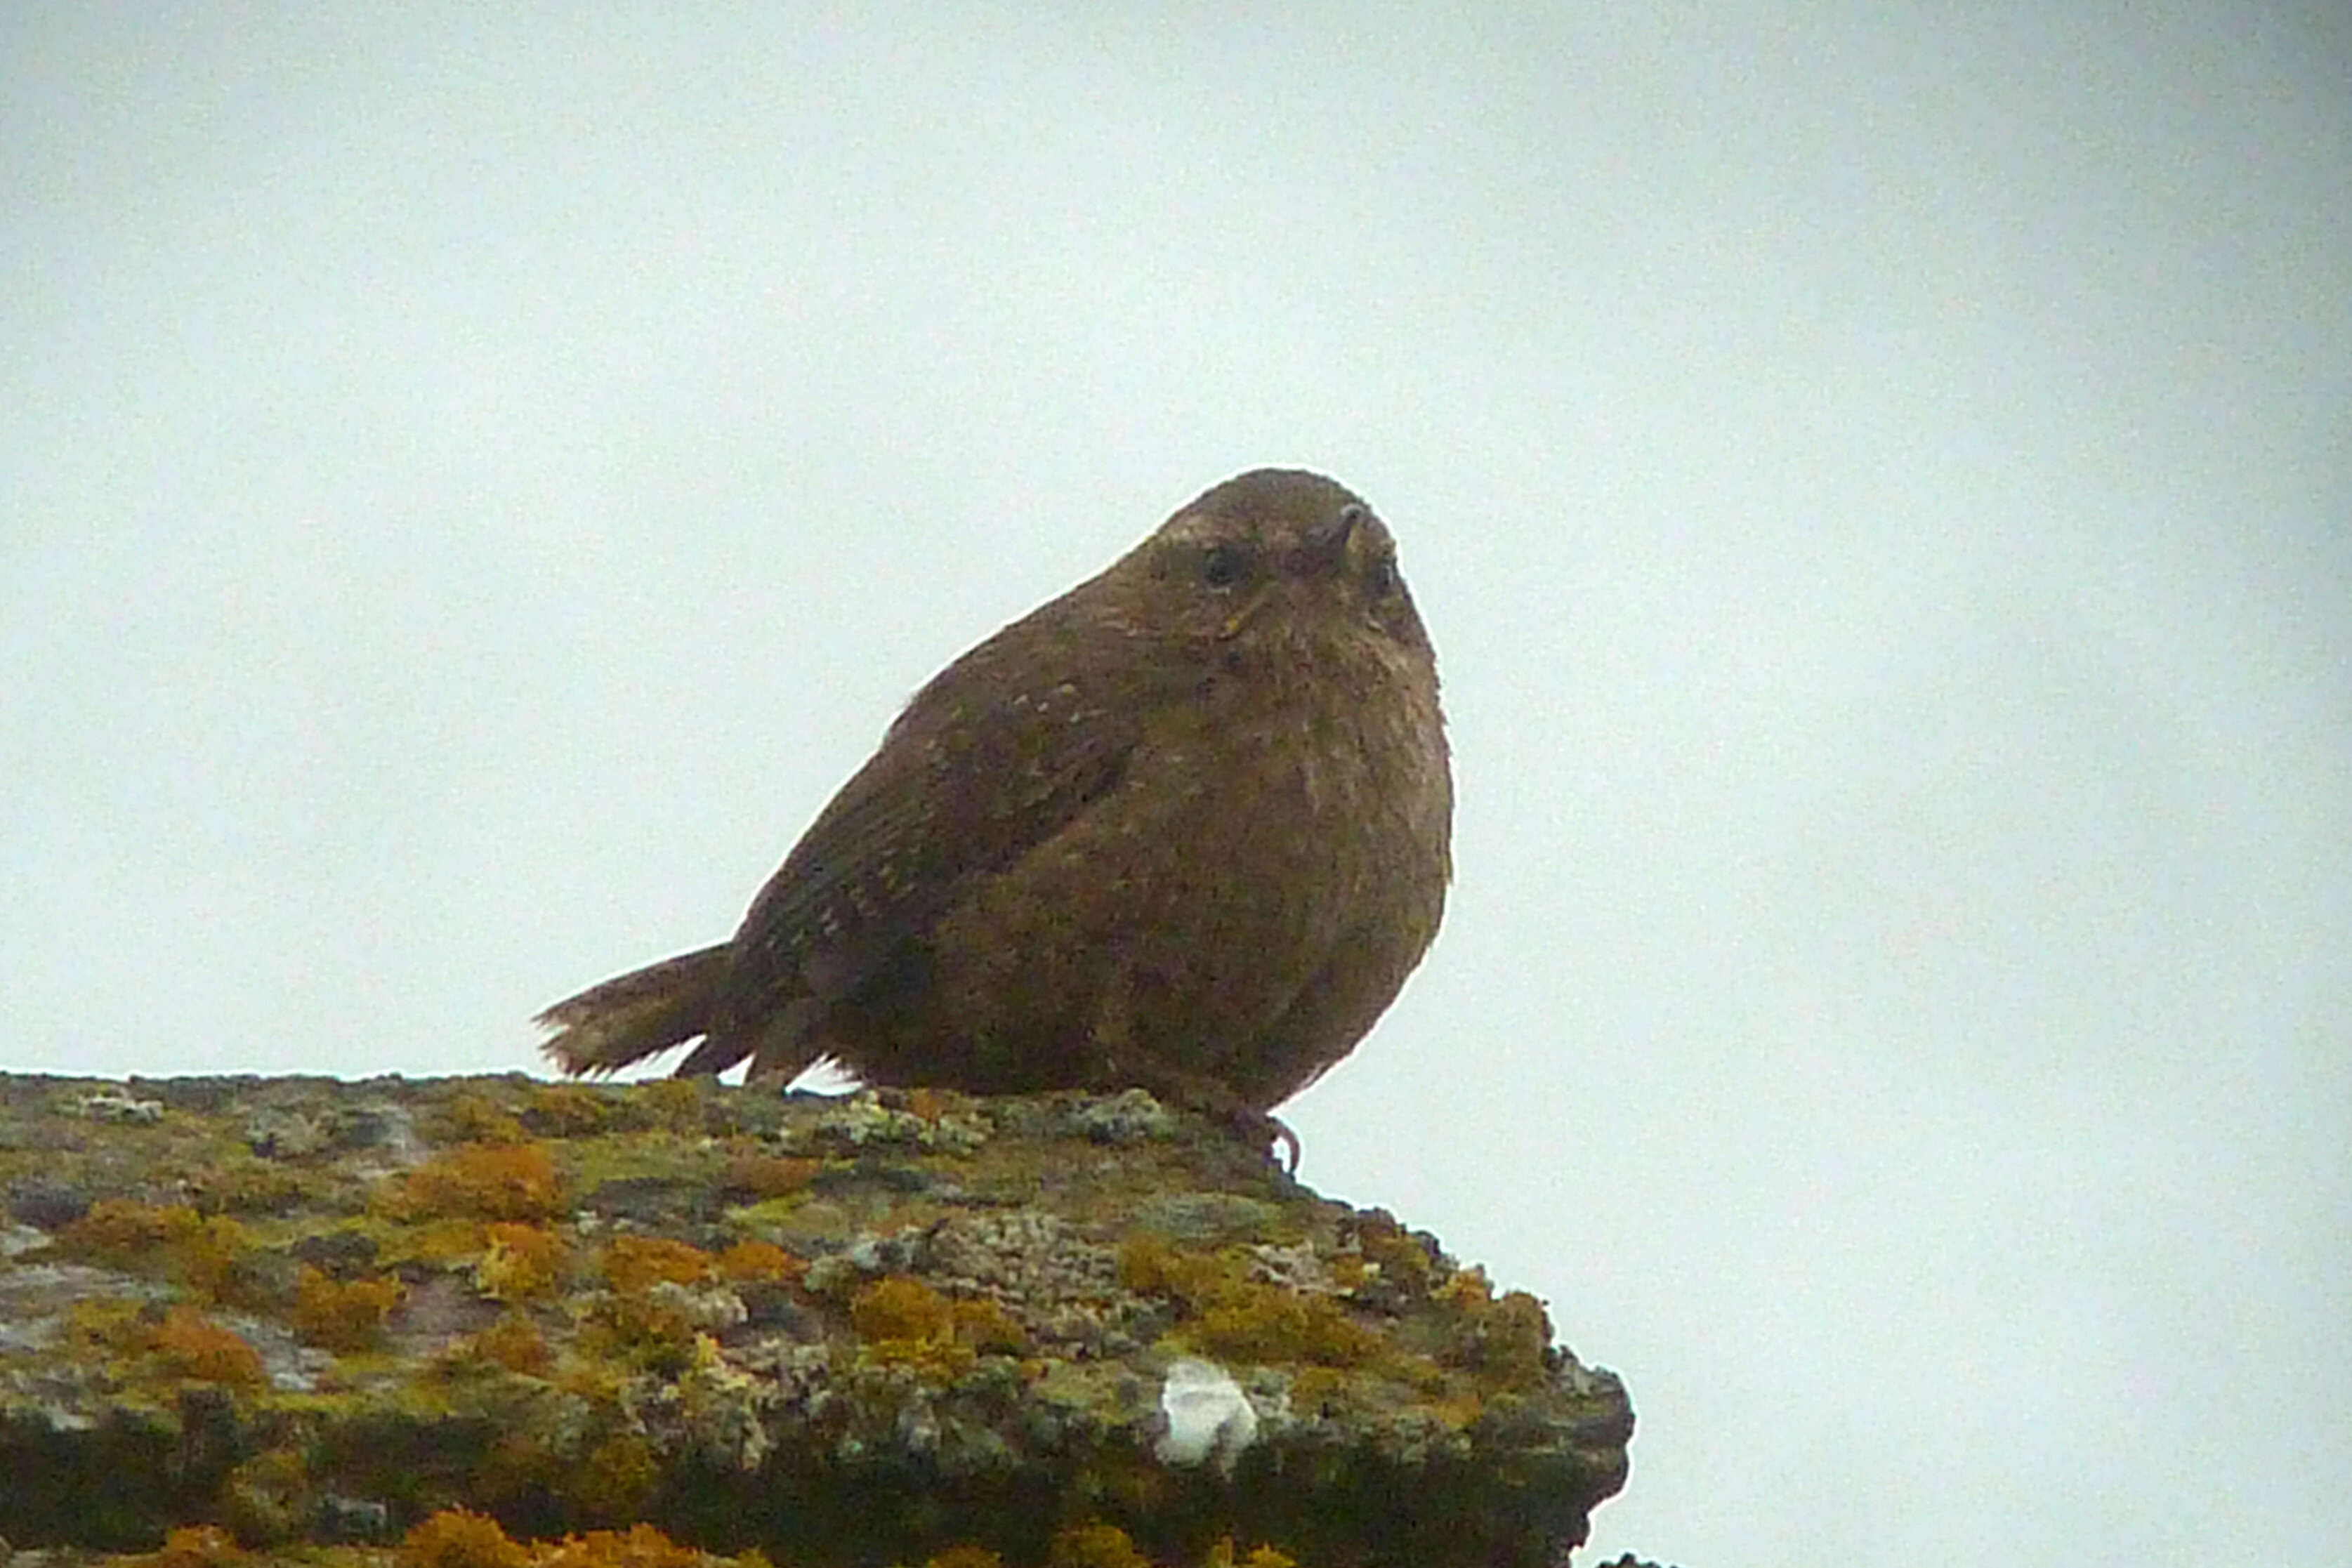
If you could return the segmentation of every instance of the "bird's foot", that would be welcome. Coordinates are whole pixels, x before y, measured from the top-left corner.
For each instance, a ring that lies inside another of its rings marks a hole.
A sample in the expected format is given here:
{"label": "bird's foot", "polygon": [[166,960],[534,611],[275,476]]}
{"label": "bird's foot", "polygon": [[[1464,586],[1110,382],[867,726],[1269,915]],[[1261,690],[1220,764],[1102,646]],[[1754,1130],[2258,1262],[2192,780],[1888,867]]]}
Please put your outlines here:
{"label": "bird's foot", "polygon": [[1220,1124],[1262,1153],[1279,1148],[1278,1163],[1286,1175],[1295,1176],[1301,1157],[1301,1145],[1295,1133],[1269,1111],[1248,1103],[1225,1084],[1208,1075],[1157,1063],[1129,1062],[1121,1075],[1128,1082],[1144,1088],[1165,1103],[1203,1115]]}
{"label": "bird's foot", "polygon": [[1280,1163],[1285,1175],[1295,1176],[1301,1158],[1301,1145],[1295,1133],[1283,1122],[1269,1112],[1256,1111],[1245,1113],[1246,1124],[1237,1122],[1237,1130],[1245,1137],[1253,1137],[1257,1146],[1276,1145],[1284,1152]]}

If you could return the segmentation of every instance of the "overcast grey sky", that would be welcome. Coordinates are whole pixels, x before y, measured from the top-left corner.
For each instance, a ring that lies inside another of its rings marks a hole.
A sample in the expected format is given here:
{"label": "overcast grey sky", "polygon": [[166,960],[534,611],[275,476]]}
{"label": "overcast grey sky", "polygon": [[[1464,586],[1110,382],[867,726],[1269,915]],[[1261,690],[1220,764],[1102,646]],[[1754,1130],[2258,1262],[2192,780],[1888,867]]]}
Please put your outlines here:
{"label": "overcast grey sky", "polygon": [[719,936],[919,680],[964,646],[1102,565],[1207,483],[1263,462],[1325,467],[1388,517],[1442,657],[1456,747],[1459,876],[1445,933],[1402,1001],[1352,1060],[1290,1108],[1314,1185],[1395,1210],[1549,1303],[1564,1340],[1626,1376],[1642,1418],[1630,1490],[1600,1512],[1591,1561],[1629,1548],[1704,1568],[1833,1561],[2113,1565],[2352,1558],[2352,28],[2314,5],[1397,8],[964,7],[8,6],[0,56],[0,1068],[104,1074],[536,1069],[532,1010],[616,969]]}

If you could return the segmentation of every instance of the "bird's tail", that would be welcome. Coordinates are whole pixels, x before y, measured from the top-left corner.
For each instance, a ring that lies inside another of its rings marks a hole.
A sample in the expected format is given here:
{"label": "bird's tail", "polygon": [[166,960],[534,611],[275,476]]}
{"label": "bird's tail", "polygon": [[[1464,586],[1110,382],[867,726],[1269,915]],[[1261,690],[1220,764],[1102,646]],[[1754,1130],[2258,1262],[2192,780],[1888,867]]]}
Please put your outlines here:
{"label": "bird's tail", "polygon": [[534,1021],[556,1031],[541,1048],[568,1075],[605,1074],[705,1033],[710,1026],[714,1001],[727,968],[731,945],[723,943],[663,960],[604,982],[546,1009]]}

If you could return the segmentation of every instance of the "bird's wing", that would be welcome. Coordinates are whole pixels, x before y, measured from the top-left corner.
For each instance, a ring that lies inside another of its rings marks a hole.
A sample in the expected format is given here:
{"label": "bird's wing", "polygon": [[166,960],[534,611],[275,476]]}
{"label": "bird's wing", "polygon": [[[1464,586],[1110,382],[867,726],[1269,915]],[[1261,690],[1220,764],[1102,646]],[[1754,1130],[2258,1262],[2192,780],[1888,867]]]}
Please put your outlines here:
{"label": "bird's wing", "polygon": [[1044,612],[1009,627],[947,668],[911,700],[872,759],[841,789],[754,901],[733,943],[733,958],[714,1010],[711,1047],[740,1058],[766,1022],[800,998],[824,1002],[847,995],[873,977],[908,938],[918,936],[969,892],[972,880],[1005,866],[1059,830],[1118,781],[1141,733],[1134,691],[1112,701],[1132,653],[1121,633],[1080,628]]}

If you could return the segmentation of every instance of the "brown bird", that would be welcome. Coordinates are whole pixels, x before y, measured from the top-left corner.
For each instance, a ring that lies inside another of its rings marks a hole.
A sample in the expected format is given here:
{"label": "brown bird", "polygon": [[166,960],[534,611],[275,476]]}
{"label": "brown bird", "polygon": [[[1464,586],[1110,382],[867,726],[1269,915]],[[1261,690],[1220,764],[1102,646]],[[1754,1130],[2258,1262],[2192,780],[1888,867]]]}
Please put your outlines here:
{"label": "brown bird", "polygon": [[1265,468],[1212,487],[1105,571],[989,637],[924,685],[763,887],[733,938],[612,979],[546,1009],[547,1052],[569,1073],[602,1073],[701,1036],[678,1073],[717,1073],[749,1057],[753,1079],[783,1081],[830,1057],[869,1082],[995,1092],[1135,1087],[1248,1120],[1294,1094],[1348,1053],[1388,1006],[1434,936],[1450,878],[1451,782],[1433,653],[1381,521],[1348,488],[1313,473]]}

